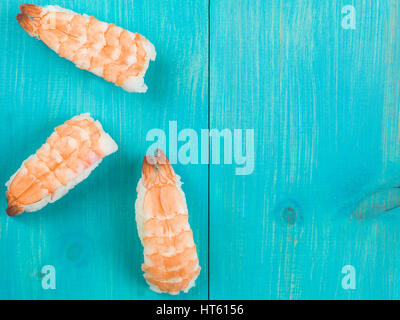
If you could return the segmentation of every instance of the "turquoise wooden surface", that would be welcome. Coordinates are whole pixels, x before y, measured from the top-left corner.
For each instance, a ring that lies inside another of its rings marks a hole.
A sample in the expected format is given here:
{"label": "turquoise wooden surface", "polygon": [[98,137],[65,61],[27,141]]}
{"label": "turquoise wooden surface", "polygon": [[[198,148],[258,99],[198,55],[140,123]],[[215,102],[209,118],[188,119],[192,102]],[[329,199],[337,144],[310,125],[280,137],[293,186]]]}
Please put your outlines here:
{"label": "turquoise wooden surface", "polygon": [[[207,36],[208,2],[200,1],[186,5],[180,1],[97,1],[90,4],[86,1],[58,1],[57,4],[143,34],[155,45],[158,54],[156,61],[151,63],[146,78],[149,89],[146,94],[130,94],[87,72],[75,68],[73,64],[59,57],[42,43],[29,37],[19,26],[15,19],[20,1],[8,0],[0,3],[0,27],[4,31],[0,47],[2,54],[0,65],[1,148],[6,151],[0,162],[0,181],[6,182],[23,160],[37,149],[56,126],[80,112],[88,112],[102,123],[104,128],[118,143],[119,151],[105,159],[90,177],[59,201],[34,214],[25,214],[13,219],[0,214],[0,298],[10,299],[152,299],[171,298],[150,291],[142,276],[141,267],[143,256],[134,218],[134,205],[136,198],[136,185],[141,174],[141,165],[144,154],[151,143],[146,141],[146,133],[153,128],[168,129],[168,121],[177,120],[178,128],[207,128],[207,63]],[[194,290],[171,299],[207,299],[207,242],[208,238],[207,197],[207,181],[208,171],[206,166],[178,165],[174,169],[181,175],[190,211],[190,221],[199,250],[199,257],[202,270]],[[56,268],[56,290],[42,290],[40,269],[49,264]],[[1,197],[1,208],[6,209],[5,197]],[[35,1],[44,5],[48,1]]]}
{"label": "turquoise wooden surface", "polygon": [[[255,1],[222,1],[211,1],[211,71],[210,76],[211,128],[255,128],[255,172],[249,176],[235,176],[231,166],[211,166],[211,201],[210,288],[211,298],[296,299],[321,299],[400,298],[400,210],[363,219],[354,219],[352,213],[359,200],[385,185],[400,184],[399,126],[400,34],[400,4],[397,0],[371,1]],[[346,30],[341,28],[342,6],[352,4],[356,10],[356,30]],[[356,268],[356,290],[342,289],[342,267],[350,264]]]}
{"label": "turquoise wooden surface", "polygon": [[[38,212],[13,218],[0,214],[0,298],[7,299],[149,299],[204,299],[208,298],[281,299],[333,298],[340,299],[400,298],[400,210],[384,212],[380,207],[397,206],[400,196],[394,187],[400,182],[399,101],[400,57],[400,3],[395,0],[367,1],[305,1],[219,0],[183,2],[115,0],[94,2],[89,6],[86,1],[58,1],[57,4],[142,33],[154,43],[158,53],[145,78],[150,90],[145,94],[129,94],[61,59],[44,45],[25,34],[15,21],[18,0],[0,1],[0,26],[3,36],[0,46],[3,57],[0,61],[0,126],[1,134],[0,181],[6,182],[25,158],[36,150],[57,125],[80,112],[91,112],[118,143],[119,151],[104,160],[91,176],[61,200]],[[237,176],[234,165],[176,165],[175,169],[182,176],[190,213],[190,221],[198,248],[202,271],[194,290],[176,297],[155,294],[149,290],[141,274],[142,252],[134,220],[134,204],[142,157],[150,143],[144,138],[151,128],[168,129],[168,121],[177,120],[178,130],[186,128],[255,129],[255,169],[251,175]],[[57,290],[42,290],[40,270],[46,264],[54,265],[57,272]],[[346,30],[341,27],[341,8],[350,3],[356,8],[356,30]],[[350,264],[356,268],[356,290],[342,289],[342,267]],[[368,215],[358,214],[366,205],[371,208]],[[6,208],[5,197],[1,197],[1,207]]]}

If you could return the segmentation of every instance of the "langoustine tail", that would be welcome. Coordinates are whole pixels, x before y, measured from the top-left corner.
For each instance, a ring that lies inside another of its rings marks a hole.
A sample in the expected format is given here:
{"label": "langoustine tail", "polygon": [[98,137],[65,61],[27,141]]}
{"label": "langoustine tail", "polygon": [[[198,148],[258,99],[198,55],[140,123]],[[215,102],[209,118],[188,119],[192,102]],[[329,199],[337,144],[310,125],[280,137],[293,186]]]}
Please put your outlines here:
{"label": "langoustine tail", "polygon": [[6,212],[8,216],[16,216],[22,213],[24,210],[23,206],[19,205],[14,197],[8,192],[6,192],[6,194],[8,205]]}
{"label": "langoustine tail", "polygon": [[19,8],[20,8],[21,13],[26,15],[29,17],[37,18],[41,16],[44,12],[44,11],[43,7],[33,4],[20,4]]}
{"label": "langoustine tail", "polygon": [[87,178],[92,171],[102,160],[106,156],[116,151],[118,147],[111,137],[104,131],[100,123],[91,118],[89,114],[82,114],[67,121],[62,125],[57,127],[47,140],[45,144],[37,150],[35,154],[26,159],[18,170],[6,184],[7,189],[6,194],[8,206],[5,212],[10,216],[15,216],[25,211],[30,212],[39,210],[49,203],[56,201],[82,181]]}
{"label": "langoustine tail", "polygon": [[40,25],[39,19],[44,12],[43,8],[37,5],[31,4],[21,4],[19,8],[20,8],[21,13],[18,14],[16,18],[21,27],[31,36],[34,37],[38,36],[37,31]]}
{"label": "langoustine tail", "polygon": [[157,149],[153,155],[146,155],[143,160],[142,177],[138,186],[138,198],[135,205],[139,235],[143,243],[145,260],[142,266],[144,277],[152,290],[159,293],[164,292],[171,294],[177,294],[181,291],[186,292],[194,285],[197,277],[201,270],[191,229],[188,220],[188,211],[185,196],[180,187],[180,177],[176,175],[168,159],[162,150]]}
{"label": "langoustine tail", "polygon": [[155,181],[162,177],[167,179],[173,181],[176,175],[169,160],[161,149],[157,149],[154,154],[154,156],[148,154],[143,158],[142,172],[144,180],[144,184],[147,185],[155,183],[160,181]]}
{"label": "langoustine tail", "polygon": [[39,22],[35,19],[30,19],[26,14],[20,13],[16,16],[17,20],[20,25],[30,36],[35,37],[38,35],[37,32],[37,30],[39,26]]}

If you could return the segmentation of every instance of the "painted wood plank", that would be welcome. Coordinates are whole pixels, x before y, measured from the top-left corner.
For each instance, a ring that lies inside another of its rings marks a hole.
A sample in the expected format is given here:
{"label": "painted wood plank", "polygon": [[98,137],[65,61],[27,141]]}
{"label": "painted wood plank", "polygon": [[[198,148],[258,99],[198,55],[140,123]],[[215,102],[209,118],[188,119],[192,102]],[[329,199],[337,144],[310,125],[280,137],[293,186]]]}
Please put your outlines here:
{"label": "painted wood plank", "polygon": [[[253,175],[237,176],[233,165],[212,165],[210,171],[211,218],[210,269],[210,290],[212,299],[240,298],[245,299],[361,299],[400,299],[400,262],[399,258],[400,214],[398,210],[363,219],[355,219],[352,213],[359,200],[380,188],[398,184],[400,180],[399,128],[400,22],[398,1],[305,1],[236,1],[211,1],[210,46],[211,50],[210,95],[211,128],[255,129],[255,169]],[[341,8],[350,3],[356,8],[356,30],[346,30],[341,27]],[[346,265],[354,265],[356,272],[356,290],[342,289],[342,268]]]}
{"label": "painted wood plank", "polygon": [[[132,31],[141,33],[153,42],[158,53],[156,61],[151,64],[145,79],[150,89],[146,94],[130,94],[87,72],[75,68],[73,64],[59,57],[42,43],[31,38],[21,29],[15,19],[20,1],[6,0],[0,2],[0,25],[2,32],[0,68],[0,145],[4,153],[0,160],[0,181],[6,182],[24,160],[38,148],[57,125],[79,113],[90,112],[94,118],[99,120],[119,145],[119,151],[104,160],[91,176],[62,199],[39,212],[11,218],[2,213],[0,219],[0,299],[169,299],[168,295],[160,295],[150,291],[142,276],[141,266],[143,257],[134,219],[134,204],[136,197],[136,185],[141,174],[142,159],[151,142],[146,141],[146,133],[153,128],[163,128],[168,135],[169,121],[177,121],[178,129],[191,128],[198,130],[207,127],[207,66],[208,2],[111,0],[92,3],[83,0],[57,1],[58,5],[113,23]],[[207,299],[207,241],[208,237],[207,190],[208,178],[207,166],[185,165],[177,164],[174,169],[183,179],[190,215],[190,222],[197,245],[202,271],[196,285],[189,293],[170,298],[189,299]],[[42,290],[40,268],[48,264],[56,268],[56,290]],[[2,209],[7,206],[4,195],[0,200]],[[36,4],[45,5],[48,1],[36,0]]]}

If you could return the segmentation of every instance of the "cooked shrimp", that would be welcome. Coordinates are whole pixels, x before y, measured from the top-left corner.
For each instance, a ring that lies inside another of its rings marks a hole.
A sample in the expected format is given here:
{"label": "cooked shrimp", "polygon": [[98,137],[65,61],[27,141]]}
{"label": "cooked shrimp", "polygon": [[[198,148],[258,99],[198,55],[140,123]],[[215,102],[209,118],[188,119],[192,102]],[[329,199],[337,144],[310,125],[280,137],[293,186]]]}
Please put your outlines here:
{"label": "cooked shrimp", "polygon": [[154,47],[148,40],[138,33],[133,33],[111,24],[100,21],[93,17],[78,14],[72,11],[56,6],[49,6],[43,7],[31,4],[20,4],[21,13],[17,14],[17,19],[22,28],[33,37],[37,37],[61,56],[73,62],[79,68],[87,70],[121,87],[128,92],[147,92],[147,87],[144,82],[144,76],[147,70],[150,60],[155,60],[156,54]]}
{"label": "cooked shrimp", "polygon": [[58,126],[46,142],[36,153],[25,160],[20,168],[10,179],[6,184],[7,188],[6,194],[8,205],[6,212],[9,216],[16,216],[25,211],[29,212],[39,210],[50,202],[54,202],[64,195],[77,184],[88,177],[91,172],[102,160],[106,156],[116,151],[118,147],[111,137],[103,130],[101,125],[98,121],[94,121],[88,114],[82,114],[67,121],[62,125]]}
{"label": "cooked shrimp", "polygon": [[193,234],[188,221],[188,213],[185,196],[181,188],[180,176],[176,175],[168,159],[161,150],[157,150],[154,157],[148,155],[143,158],[142,177],[139,181],[137,188],[138,197],[135,204],[136,218],[139,236],[144,247],[144,263],[142,267],[145,279],[152,290],[159,293],[166,292],[177,295],[180,291],[186,292],[195,285],[195,281],[200,272],[200,268],[195,244],[193,238]]}

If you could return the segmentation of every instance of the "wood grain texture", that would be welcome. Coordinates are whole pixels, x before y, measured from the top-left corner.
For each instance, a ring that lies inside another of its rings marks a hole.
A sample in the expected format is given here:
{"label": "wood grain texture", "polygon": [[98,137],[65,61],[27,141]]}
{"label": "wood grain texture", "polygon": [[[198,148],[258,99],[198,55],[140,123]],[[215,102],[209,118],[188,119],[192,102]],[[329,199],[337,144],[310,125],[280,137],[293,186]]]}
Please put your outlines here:
{"label": "wood grain texture", "polygon": [[[399,185],[400,154],[399,149],[400,9],[398,1],[305,1],[238,1],[211,1],[211,47],[210,98],[211,127],[255,129],[255,172],[249,176],[236,176],[232,166],[211,166],[210,285],[211,298],[294,299],[367,299],[400,298],[400,254],[399,250],[400,228],[400,210],[395,210],[364,219],[355,219],[352,213],[359,200],[385,186]],[[341,7],[351,3],[356,9],[356,30],[344,30],[341,26]],[[341,268],[349,264],[356,268],[356,290],[343,290]]]}
{"label": "wood grain texture", "polygon": [[[91,176],[59,201],[38,212],[11,219],[4,214],[0,215],[0,299],[206,299],[209,291],[211,299],[241,298],[246,299],[400,299],[400,210],[382,211],[400,201],[400,194],[394,187],[400,184],[400,87],[400,4],[395,0],[362,1],[298,0],[294,1],[274,0],[153,1],[116,0],[88,2],[83,0],[61,1],[57,4],[143,34],[153,42],[158,53],[145,78],[150,90],[145,94],[129,94],[60,58],[42,43],[29,37],[17,24],[18,0],[2,0],[0,4],[0,28],[2,32],[0,68],[0,146],[4,153],[0,160],[0,181],[6,182],[25,158],[36,150],[57,125],[81,112],[91,112],[118,143],[120,150],[104,160]],[[145,138],[149,129],[162,128],[168,133],[169,121],[177,120],[178,129],[192,128],[199,132],[204,128],[255,129],[255,171],[249,176],[236,176],[234,165],[212,165],[208,168],[204,165],[175,165],[182,178],[202,271],[195,287],[189,294],[173,297],[155,294],[149,290],[140,270],[143,257],[134,219],[135,188],[140,175],[141,160],[149,144]],[[47,264],[55,265],[57,273],[57,290],[42,290],[40,268]],[[341,8],[348,3],[356,7],[356,30],[344,30],[341,26]],[[356,268],[357,289],[345,291],[342,287],[342,267],[349,264]],[[357,209],[370,207],[373,214],[356,218]],[[209,45],[210,49],[210,76],[207,71]],[[6,208],[6,197],[0,198],[1,207]]]}
{"label": "wood grain texture", "polygon": [[[191,225],[198,248],[199,258],[202,269],[195,288],[187,294],[171,297],[150,291],[142,275],[143,250],[138,237],[134,217],[134,205],[136,198],[136,185],[141,174],[142,159],[151,142],[146,142],[146,133],[153,128],[168,129],[168,121],[176,120],[179,128],[192,128],[196,130],[207,127],[207,63],[207,37],[208,1],[184,4],[180,1],[137,1],[129,0],[91,1],[58,1],[54,3],[81,13],[92,15],[101,20],[114,23],[129,30],[143,34],[155,45],[158,54],[156,61],[151,63],[145,79],[150,89],[146,94],[130,94],[85,71],[79,70],[70,62],[59,57],[41,42],[31,38],[21,29],[15,18],[19,10],[17,0],[6,0],[0,2],[0,24],[3,34],[0,49],[2,56],[0,60],[0,146],[5,152],[0,161],[0,181],[5,183],[25,159],[39,147],[55,127],[76,114],[88,112],[102,123],[104,128],[118,143],[119,151],[104,160],[91,176],[59,201],[38,212],[11,219],[2,213],[0,217],[0,299],[207,299],[207,245],[208,233],[207,200],[207,183],[207,166],[175,165],[175,171],[181,175],[187,197]],[[56,290],[42,290],[40,270],[46,264],[55,265],[57,278]],[[5,197],[1,197],[1,208],[7,207]],[[49,1],[34,1],[45,6]]]}

